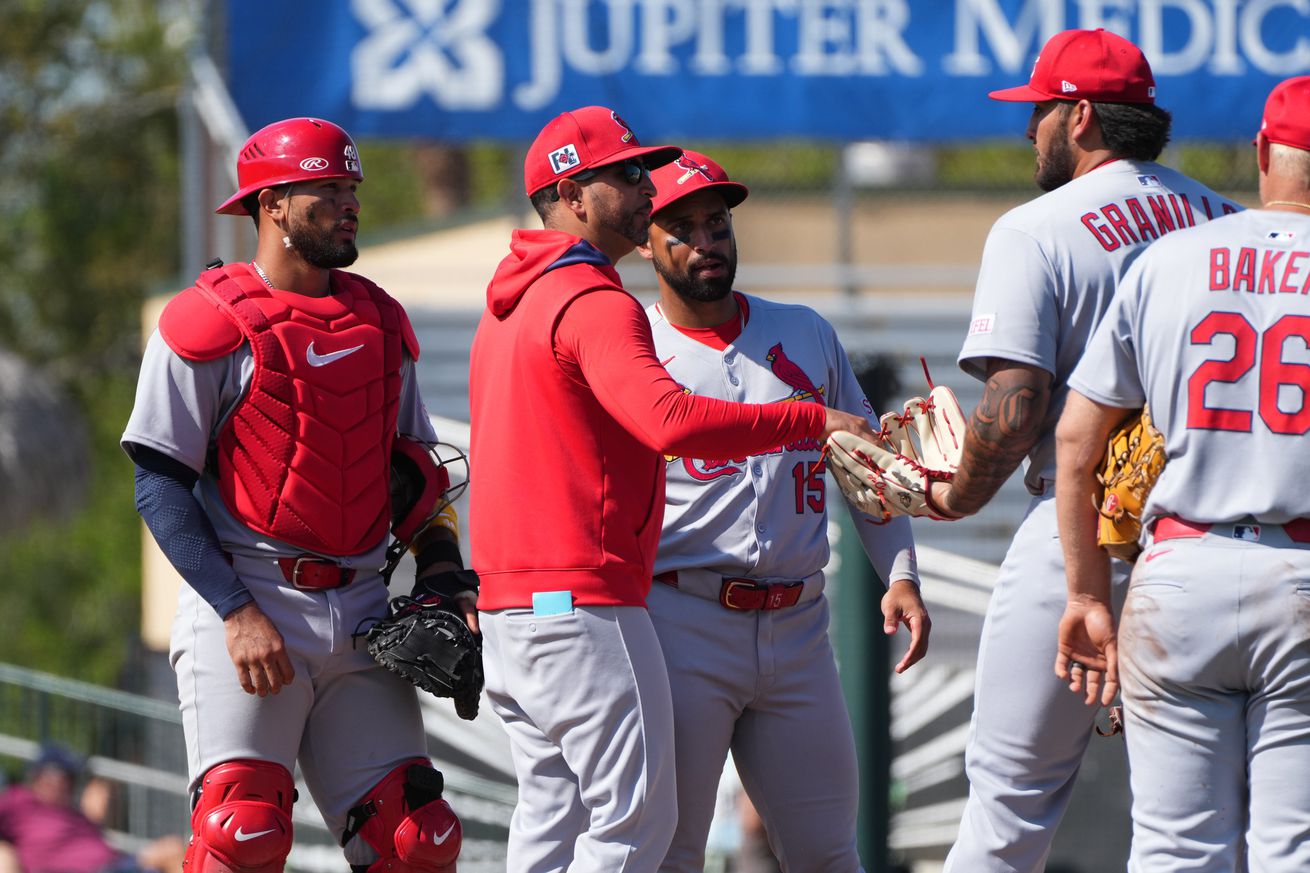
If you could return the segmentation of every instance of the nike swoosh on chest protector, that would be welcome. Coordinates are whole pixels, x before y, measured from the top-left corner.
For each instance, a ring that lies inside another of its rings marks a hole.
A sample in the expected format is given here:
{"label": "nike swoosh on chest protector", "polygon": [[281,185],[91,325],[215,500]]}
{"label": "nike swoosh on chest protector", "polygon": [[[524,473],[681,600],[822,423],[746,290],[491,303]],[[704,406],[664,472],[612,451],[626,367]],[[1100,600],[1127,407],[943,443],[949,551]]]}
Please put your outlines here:
{"label": "nike swoosh on chest protector", "polygon": [[239,842],[243,842],[267,835],[275,832],[276,828],[250,833],[244,833],[239,826],[234,835],[235,840]]}
{"label": "nike swoosh on chest protector", "polygon": [[306,359],[309,364],[314,367],[320,367],[345,357],[358,351],[365,346],[362,344],[349,348],[323,354],[316,354],[312,340],[307,349]]}
{"label": "nike swoosh on chest protector", "polygon": [[435,845],[441,845],[449,838],[455,827],[455,823],[452,823],[448,828],[446,832],[438,837],[434,832],[433,841]]}

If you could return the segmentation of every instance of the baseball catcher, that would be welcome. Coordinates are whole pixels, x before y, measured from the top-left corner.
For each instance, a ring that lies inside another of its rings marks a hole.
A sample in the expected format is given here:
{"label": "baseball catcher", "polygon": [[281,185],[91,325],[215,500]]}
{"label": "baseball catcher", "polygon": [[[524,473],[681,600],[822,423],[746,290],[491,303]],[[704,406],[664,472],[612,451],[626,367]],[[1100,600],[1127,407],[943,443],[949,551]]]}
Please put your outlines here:
{"label": "baseball catcher", "polygon": [[945,386],[931,386],[931,390],[927,398],[917,397],[908,400],[900,413],[890,412],[881,417],[879,441],[874,443],[844,431],[835,432],[828,440],[825,452],[827,463],[844,495],[858,509],[883,523],[897,514],[945,520],[954,518],[936,506],[931,497],[932,481],[951,481],[959,464],[966,428],[965,416],[953,392]]}
{"label": "baseball catcher", "polygon": [[[437,462],[425,446],[401,438],[392,454],[392,531],[395,541],[388,551],[388,562],[383,574],[388,580],[406,550],[415,552],[416,580],[412,594],[394,597],[386,615],[363,632],[369,653],[376,661],[423,690],[439,697],[452,697],[458,716],[469,721],[476,717],[483,680],[480,639],[464,621],[457,599],[477,596],[478,578],[475,572],[463,568],[457,541],[451,537],[424,537],[424,532],[437,527],[458,536],[458,521],[453,504],[467,484],[467,479],[452,488],[447,461]],[[438,565],[457,568],[431,572]]]}

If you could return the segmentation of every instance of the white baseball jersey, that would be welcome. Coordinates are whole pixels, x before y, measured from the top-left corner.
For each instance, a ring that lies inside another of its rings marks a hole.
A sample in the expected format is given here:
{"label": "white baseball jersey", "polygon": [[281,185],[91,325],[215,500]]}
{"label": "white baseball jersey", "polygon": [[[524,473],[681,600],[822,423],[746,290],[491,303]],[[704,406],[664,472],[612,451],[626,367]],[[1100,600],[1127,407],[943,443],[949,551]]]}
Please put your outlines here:
{"label": "white baseball jersey", "polygon": [[1040,367],[1054,376],[1043,436],[1033,447],[1026,462],[1025,485],[1036,495],[1054,480],[1054,426],[1064,405],[1068,380],[1124,272],[1145,245],[1177,229],[1194,226],[1221,215],[1237,211],[1239,207],[1186,176],[1155,163],[1115,159],[1034,200],[1013,209],[996,222],[986,241],[976,290],[970,327],[958,361],[963,370],[976,378],[985,379],[985,359],[994,357]]}
{"label": "white baseball jersey", "polygon": [[[820,574],[828,559],[825,476],[820,439],[811,439],[752,457],[714,459],[668,458],[664,522],[654,572],[706,568],[726,576],[742,576],[762,581],[801,580]],[[848,359],[831,325],[806,306],[781,304],[745,294],[750,312],[741,333],[723,352],[682,333],[666,321],[656,303],[648,307],[657,354],[671,376],[690,393],[747,403],[784,402],[817,402],[877,420],[852,371]],[[917,579],[910,526],[904,517],[881,526],[870,525],[856,512],[857,529],[877,573],[887,584],[902,579]]]}
{"label": "white baseball jersey", "polygon": [[1148,499],[1145,523],[1166,514],[1204,523],[1236,521],[1248,517],[1275,524],[1310,515],[1310,456],[1303,441],[1310,424],[1310,216],[1260,209],[1233,216],[1160,242],[1133,266],[1069,384],[1081,393],[1106,405],[1134,408],[1147,401],[1157,428],[1166,436],[1167,465]]}

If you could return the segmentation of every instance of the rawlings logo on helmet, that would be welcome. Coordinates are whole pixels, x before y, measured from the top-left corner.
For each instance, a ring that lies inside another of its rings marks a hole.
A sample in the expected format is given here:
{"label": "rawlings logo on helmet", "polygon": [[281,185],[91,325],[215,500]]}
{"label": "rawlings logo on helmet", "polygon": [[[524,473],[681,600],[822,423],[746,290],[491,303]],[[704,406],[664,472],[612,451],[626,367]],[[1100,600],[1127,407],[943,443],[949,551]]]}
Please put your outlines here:
{"label": "rawlings logo on helmet", "polygon": [[[337,125],[319,119],[299,117],[275,122],[254,133],[243,146],[237,160],[238,189],[217,210],[220,214],[243,215],[247,213],[243,200],[261,189],[316,179],[349,176],[361,181],[363,177],[358,151],[348,133]],[[332,159],[331,155],[343,155],[342,160]]]}

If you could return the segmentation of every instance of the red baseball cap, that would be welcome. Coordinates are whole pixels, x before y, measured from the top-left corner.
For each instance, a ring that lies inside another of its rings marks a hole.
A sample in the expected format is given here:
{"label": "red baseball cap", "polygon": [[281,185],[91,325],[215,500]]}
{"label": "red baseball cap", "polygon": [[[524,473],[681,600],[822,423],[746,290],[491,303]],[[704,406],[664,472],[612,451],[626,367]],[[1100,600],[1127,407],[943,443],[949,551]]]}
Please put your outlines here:
{"label": "red baseball cap", "polygon": [[734,208],[747,198],[750,190],[743,184],[731,181],[723,167],[707,156],[693,151],[684,150],[676,160],[664,165],[652,173],[652,180],[658,190],[652,202],[652,214],[657,213],[674,202],[694,192],[708,188],[718,190],[729,208]]}
{"label": "red baseball cap", "polygon": [[1028,85],[990,92],[989,96],[997,101],[1040,102],[1055,99],[1116,103],[1154,104],[1156,89],[1150,65],[1139,48],[1122,37],[1102,29],[1090,30],[1067,30],[1050,37],[1038,56]]}
{"label": "red baseball cap", "polygon": [[648,169],[654,169],[675,159],[681,153],[678,148],[670,146],[642,147],[631,127],[615,112],[602,106],[588,106],[561,114],[550,121],[538,135],[528,150],[524,167],[525,187],[528,197],[561,179],[574,175],[584,170],[620,162],[630,158],[642,158]]}
{"label": "red baseball cap", "polygon": [[1285,79],[1275,87],[1267,99],[1262,120],[1261,131],[1268,141],[1304,150],[1310,150],[1310,75]]}

